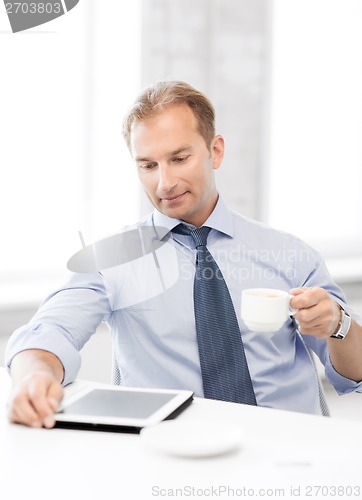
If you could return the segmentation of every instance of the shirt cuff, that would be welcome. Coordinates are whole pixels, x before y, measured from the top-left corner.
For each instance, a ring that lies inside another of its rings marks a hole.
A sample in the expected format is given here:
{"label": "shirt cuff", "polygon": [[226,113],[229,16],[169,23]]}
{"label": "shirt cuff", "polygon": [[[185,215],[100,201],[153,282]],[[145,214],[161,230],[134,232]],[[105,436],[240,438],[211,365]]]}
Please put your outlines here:
{"label": "shirt cuff", "polygon": [[57,330],[57,327],[41,324],[33,324],[29,330],[29,326],[21,328],[14,333],[8,343],[5,355],[5,364],[10,372],[11,361],[19,352],[31,349],[39,349],[50,352],[58,357],[64,368],[64,378],[62,383],[64,386],[74,381],[79,371],[81,362],[79,353],[69,340],[64,335],[64,331]]}
{"label": "shirt cuff", "polygon": [[325,371],[328,381],[332,384],[339,395],[342,395],[354,392],[362,393],[362,381],[356,382],[343,376],[337,372],[333,366],[329,357],[328,358],[325,367]]}

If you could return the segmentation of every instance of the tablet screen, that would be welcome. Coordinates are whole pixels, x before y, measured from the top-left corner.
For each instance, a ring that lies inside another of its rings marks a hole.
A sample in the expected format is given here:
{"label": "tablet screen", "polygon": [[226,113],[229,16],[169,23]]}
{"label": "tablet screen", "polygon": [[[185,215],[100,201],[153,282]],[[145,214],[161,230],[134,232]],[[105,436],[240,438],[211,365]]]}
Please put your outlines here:
{"label": "tablet screen", "polygon": [[146,419],[156,411],[175,397],[175,394],[169,393],[120,391],[101,389],[94,389],[83,397],[65,407],[61,413],[65,414],[90,415],[101,417],[103,416],[121,418]]}
{"label": "tablet screen", "polygon": [[116,432],[138,432],[143,427],[157,423],[167,418],[173,418],[190,404],[193,399],[193,392],[186,390],[177,390],[123,387],[122,386],[94,387],[85,386],[84,388],[73,392],[74,388],[65,389],[65,396],[60,407],[55,415],[56,427],[101,430],[112,430]]}

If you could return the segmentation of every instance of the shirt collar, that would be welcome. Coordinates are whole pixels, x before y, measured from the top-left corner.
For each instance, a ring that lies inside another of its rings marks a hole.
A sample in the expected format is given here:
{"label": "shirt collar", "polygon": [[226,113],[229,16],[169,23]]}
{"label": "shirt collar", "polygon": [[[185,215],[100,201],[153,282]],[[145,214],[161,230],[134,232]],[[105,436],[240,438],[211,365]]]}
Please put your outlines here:
{"label": "shirt collar", "polygon": [[[233,238],[234,232],[232,214],[225,204],[220,195],[213,211],[203,225],[209,227],[225,234]],[[171,218],[163,214],[156,209],[153,213],[153,224],[158,237],[161,240],[180,223],[183,223],[183,221],[175,218]]]}

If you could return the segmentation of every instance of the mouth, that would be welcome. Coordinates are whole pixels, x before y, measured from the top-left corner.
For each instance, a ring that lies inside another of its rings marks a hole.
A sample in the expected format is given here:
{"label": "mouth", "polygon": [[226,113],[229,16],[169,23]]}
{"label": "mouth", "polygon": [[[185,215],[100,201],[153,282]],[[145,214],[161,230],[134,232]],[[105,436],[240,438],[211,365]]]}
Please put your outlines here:
{"label": "mouth", "polygon": [[182,198],[186,195],[187,191],[180,194],[175,195],[161,198],[161,201],[168,204],[172,204],[177,203],[182,200]]}

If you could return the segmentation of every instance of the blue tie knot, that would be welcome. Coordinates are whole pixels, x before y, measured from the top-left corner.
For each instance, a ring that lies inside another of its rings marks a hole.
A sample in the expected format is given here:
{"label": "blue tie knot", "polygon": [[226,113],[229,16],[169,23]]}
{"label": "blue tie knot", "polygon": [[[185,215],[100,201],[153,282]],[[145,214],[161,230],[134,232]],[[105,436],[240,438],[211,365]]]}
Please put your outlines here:
{"label": "blue tie knot", "polygon": [[202,228],[191,229],[187,226],[183,224],[180,224],[174,228],[173,232],[186,235],[190,235],[193,239],[197,248],[201,246],[206,246],[207,242],[207,238],[211,228],[206,226],[200,227]]}
{"label": "blue tie knot", "polygon": [[190,234],[193,238],[195,242],[196,248],[200,247],[201,246],[206,246],[207,242],[208,235],[211,229],[211,228],[204,226],[203,227],[195,229],[190,231]]}

